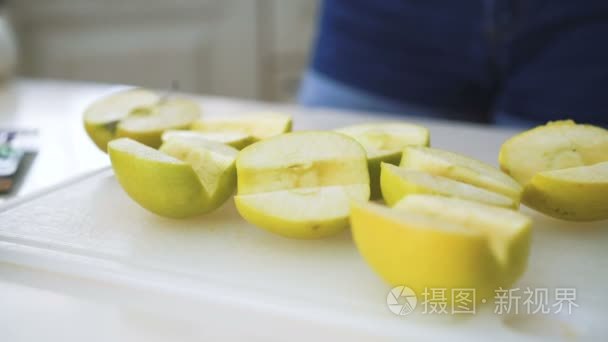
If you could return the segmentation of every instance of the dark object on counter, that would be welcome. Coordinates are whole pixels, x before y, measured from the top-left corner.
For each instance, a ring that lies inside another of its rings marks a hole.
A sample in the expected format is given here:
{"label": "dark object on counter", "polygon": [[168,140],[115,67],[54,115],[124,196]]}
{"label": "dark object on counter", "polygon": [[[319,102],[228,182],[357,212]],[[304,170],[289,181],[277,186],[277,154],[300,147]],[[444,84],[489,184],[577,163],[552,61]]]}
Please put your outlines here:
{"label": "dark object on counter", "polygon": [[20,178],[19,175],[25,172],[20,172],[25,164],[25,160],[31,160],[31,158],[36,152],[31,141],[37,140],[37,132],[30,130],[14,130],[0,129],[0,194],[6,194],[14,191]]}

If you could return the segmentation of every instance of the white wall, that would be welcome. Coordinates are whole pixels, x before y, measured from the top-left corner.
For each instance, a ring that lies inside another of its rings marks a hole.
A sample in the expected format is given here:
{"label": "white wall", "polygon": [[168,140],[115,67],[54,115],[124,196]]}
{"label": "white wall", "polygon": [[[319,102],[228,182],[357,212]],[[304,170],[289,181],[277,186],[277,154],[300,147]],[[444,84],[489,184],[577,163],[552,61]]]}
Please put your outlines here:
{"label": "white wall", "polygon": [[306,65],[313,32],[316,12],[316,0],[169,0],[14,0],[9,2],[20,46],[20,71],[25,76],[133,84],[156,88],[168,88],[173,80],[177,80],[184,91],[271,100],[288,100],[293,97],[301,74]]}

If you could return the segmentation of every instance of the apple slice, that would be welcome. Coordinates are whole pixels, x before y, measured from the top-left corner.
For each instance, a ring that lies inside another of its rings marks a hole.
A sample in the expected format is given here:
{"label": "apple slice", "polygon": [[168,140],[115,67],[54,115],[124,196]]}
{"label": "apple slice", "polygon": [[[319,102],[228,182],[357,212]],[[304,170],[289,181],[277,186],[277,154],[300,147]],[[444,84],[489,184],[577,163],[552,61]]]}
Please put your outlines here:
{"label": "apple slice", "polygon": [[566,220],[581,221],[586,221],[608,219],[608,162],[604,162],[593,165],[569,168],[557,170],[540,172],[534,175],[524,189],[523,201],[528,206],[548,215]]}
{"label": "apple slice", "polygon": [[100,149],[105,152],[109,141],[118,137],[128,137],[155,148],[160,146],[162,132],[168,129],[178,129],[187,128],[202,115],[196,102],[186,99],[174,97],[164,98],[154,92],[143,89],[132,89],[112,94],[96,101],[87,108],[84,114],[84,126],[89,136]]}
{"label": "apple slice", "polygon": [[476,301],[491,300],[497,287],[509,288],[524,272],[527,266],[531,237],[531,220],[515,211],[460,199],[431,195],[413,195],[405,198],[392,208],[372,203],[353,203],[351,213],[351,228],[354,241],[360,253],[373,270],[392,286],[402,285],[410,287],[419,295],[432,288],[445,289],[447,304],[451,304],[452,289],[474,289]]}
{"label": "apple slice", "polygon": [[108,142],[108,150],[115,174],[122,187],[133,200],[146,209],[161,216],[176,218],[183,218],[202,214],[217,208],[231,196],[236,186],[236,178],[235,161],[238,150],[220,143],[177,137],[164,142],[159,151],[128,138],[120,138]]}
{"label": "apple slice", "polygon": [[385,163],[381,163],[381,187],[383,196],[386,203],[391,206],[406,196],[414,194],[435,194],[450,197],[455,197],[508,208],[516,208],[519,204],[514,200],[506,196],[471,185],[440,176],[437,176],[419,171],[407,169]]}
{"label": "apple slice", "polygon": [[240,152],[236,162],[238,185],[238,193],[235,197],[236,206],[241,216],[251,223],[269,231],[286,237],[306,239],[319,238],[335,234],[347,227],[350,201],[366,201],[369,197],[369,180],[365,150],[353,139],[344,135],[332,132],[318,132],[311,131],[284,134],[258,142],[247,147]]}
{"label": "apple slice", "polygon": [[201,139],[207,141],[216,141],[233,147],[240,150],[254,142],[254,138],[249,135],[241,132],[203,132],[187,130],[168,130],[163,133],[161,138],[163,142],[174,137],[183,137],[195,139]]}
{"label": "apple slice", "polygon": [[292,120],[290,115],[280,113],[268,112],[257,112],[255,113],[225,116],[206,116],[197,121],[192,124],[191,129],[196,131],[207,132],[239,132],[247,134],[251,136],[256,140],[260,140],[291,131],[292,125]]}
{"label": "apple slice", "polygon": [[390,122],[386,123],[360,124],[337,129],[336,131],[350,136],[362,144],[367,153],[370,180],[371,198],[376,199],[381,197],[380,182],[380,163],[384,162],[397,165],[401,159],[402,151],[405,146],[428,146],[430,142],[429,130],[422,126],[411,124],[396,122]]}
{"label": "apple slice", "polygon": [[426,147],[409,146],[404,149],[401,161],[400,166],[409,169],[427,172],[436,175],[445,177],[479,187],[508,196],[519,203],[523,189],[519,183],[509,176],[497,169],[480,161],[452,152]]}
{"label": "apple slice", "polygon": [[499,160],[501,168],[521,184],[525,185],[539,172],[563,169],[573,167],[591,165],[608,160],[608,130],[590,125],[576,124],[573,120],[552,122],[517,135],[511,138],[503,144],[500,151]]}

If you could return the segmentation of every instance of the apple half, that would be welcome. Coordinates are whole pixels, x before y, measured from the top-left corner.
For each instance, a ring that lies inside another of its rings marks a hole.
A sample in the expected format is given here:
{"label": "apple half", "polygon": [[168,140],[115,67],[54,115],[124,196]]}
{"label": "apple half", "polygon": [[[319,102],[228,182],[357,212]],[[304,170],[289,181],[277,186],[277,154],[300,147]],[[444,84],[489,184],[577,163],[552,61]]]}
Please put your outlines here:
{"label": "apple half", "polygon": [[187,128],[196,120],[200,118],[201,114],[200,108],[196,102],[188,99],[176,97],[163,97],[156,93],[145,89],[136,88],[112,94],[96,101],[85,110],[84,117],[85,130],[93,141],[102,151],[106,152],[108,142],[119,137],[127,137],[157,149],[161,144],[161,134],[167,129],[182,129]]}
{"label": "apple half", "polygon": [[406,169],[391,164],[381,163],[381,186],[383,197],[388,206],[392,206],[406,196],[414,194],[433,194],[464,199],[507,208],[518,208],[518,202],[509,197],[468,184],[443,177],[415,170]]}
{"label": "apple half", "polygon": [[246,114],[226,115],[222,116],[218,115],[211,115],[203,117],[193,123],[191,129],[195,131],[208,132],[238,132],[246,134],[252,137],[255,141],[264,139],[291,131],[292,127],[292,119],[290,115],[272,112],[255,112]]}
{"label": "apple half", "polygon": [[337,129],[336,131],[350,136],[359,142],[365,148],[367,155],[370,180],[371,199],[381,198],[380,179],[380,164],[382,162],[398,165],[401,159],[402,151],[405,146],[428,146],[430,143],[430,134],[427,128],[418,125],[399,122],[381,122],[383,123],[360,124]]}
{"label": "apple half", "polygon": [[392,286],[402,285],[410,287],[419,295],[432,288],[446,289],[446,297],[450,306],[452,289],[474,289],[476,301],[491,300],[497,287],[508,288],[514,284],[526,270],[531,240],[531,219],[515,211],[465,200],[433,195],[413,195],[404,198],[393,209],[374,203],[353,203],[350,220],[353,239],[360,253],[373,270]]}
{"label": "apple half", "polygon": [[245,148],[239,153],[236,163],[238,186],[238,193],[235,197],[236,207],[242,217],[254,225],[285,237],[305,239],[320,238],[336,234],[348,226],[349,205],[350,201],[367,201],[369,197],[369,178],[365,151],[360,144],[348,136],[332,132],[311,131],[284,134],[255,143]]}
{"label": "apple half", "polygon": [[167,140],[158,151],[129,138],[120,138],[108,142],[108,151],[114,172],[121,186],[132,199],[146,209],[158,215],[173,218],[184,218],[202,214],[218,208],[233,194],[236,186],[236,176],[235,161],[238,150],[220,143],[178,137]]}
{"label": "apple half", "polygon": [[521,133],[509,139],[502,145],[499,156],[499,162],[502,169],[520,183],[525,186],[538,172],[548,171],[574,167],[591,165],[601,162],[608,161],[608,130],[595,126],[583,124],[577,124],[572,120],[552,122]]}
{"label": "apple half", "polygon": [[505,195],[519,202],[523,189],[519,183],[509,176],[498,169],[480,161],[465,156],[460,154],[443,150],[428,147],[408,146],[403,151],[403,155],[401,161],[400,166],[404,168],[427,172],[436,175],[445,177],[472,185]]}
{"label": "apple half", "polygon": [[499,162],[503,170],[514,177],[524,187],[522,203],[552,217],[576,221],[588,221],[608,218],[606,203],[601,194],[605,189],[606,169],[603,163],[608,161],[608,130],[591,125],[577,124],[572,120],[551,122],[519,134],[511,138],[502,145],[499,156]]}

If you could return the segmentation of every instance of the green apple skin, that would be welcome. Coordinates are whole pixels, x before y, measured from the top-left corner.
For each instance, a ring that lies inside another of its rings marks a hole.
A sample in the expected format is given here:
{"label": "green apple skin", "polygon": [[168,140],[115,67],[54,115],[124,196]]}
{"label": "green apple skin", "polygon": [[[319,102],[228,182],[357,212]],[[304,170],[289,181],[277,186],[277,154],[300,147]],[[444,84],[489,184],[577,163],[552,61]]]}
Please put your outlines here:
{"label": "green apple skin", "polygon": [[[214,194],[207,194],[197,175],[191,166],[186,163],[167,155],[165,160],[157,160],[141,157],[121,148],[127,139],[129,144],[139,144],[129,138],[121,138],[108,142],[108,148],[109,156],[117,179],[121,186],[130,197],[142,207],[160,216],[172,218],[185,218],[200,215],[211,211],[222,205],[233,193],[236,186],[236,171],[233,163],[219,179],[217,190]],[[150,153],[162,153],[141,144],[140,148],[150,149]]]}
{"label": "green apple skin", "polygon": [[115,131],[116,129],[115,124],[102,124],[100,125],[90,124],[85,121],[84,124],[84,128],[88,135],[97,147],[103,152],[107,152],[107,146],[109,142],[115,138]]}
{"label": "green apple skin", "polygon": [[370,181],[371,200],[377,200],[383,198],[381,188],[380,180],[381,168],[381,164],[384,163],[395,165],[399,164],[402,156],[402,152],[396,152],[388,155],[380,156],[368,159],[368,166]]}
{"label": "green apple skin", "polygon": [[[382,194],[386,204],[391,207],[407,195],[416,194],[437,194],[447,196],[454,196],[487,204],[514,209],[518,209],[519,203],[507,196],[468,184],[453,180],[442,176],[438,176],[415,170],[410,170],[382,162],[380,179]],[[431,189],[429,187],[411,180],[402,178],[397,172],[410,173],[415,173],[435,179],[434,181],[443,183],[443,187],[450,187],[454,191],[459,191],[459,193],[451,193],[448,189],[442,188]]]}

